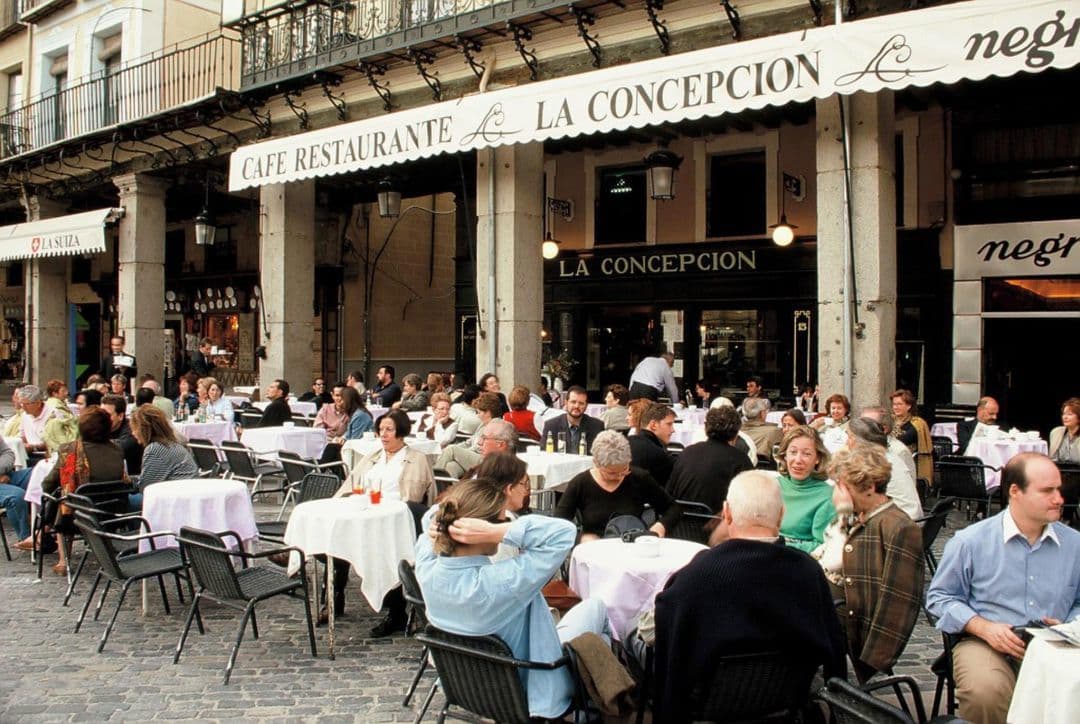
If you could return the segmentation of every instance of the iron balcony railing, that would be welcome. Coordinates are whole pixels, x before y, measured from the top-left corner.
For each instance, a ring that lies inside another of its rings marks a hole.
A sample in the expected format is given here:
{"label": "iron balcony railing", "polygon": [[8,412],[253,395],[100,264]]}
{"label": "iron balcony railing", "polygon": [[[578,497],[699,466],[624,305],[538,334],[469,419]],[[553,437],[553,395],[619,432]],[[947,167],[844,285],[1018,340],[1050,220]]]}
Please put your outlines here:
{"label": "iron balcony railing", "polygon": [[192,39],[137,60],[110,73],[99,72],[56,92],[41,96],[21,107],[0,116],[0,158],[33,151],[61,141],[72,139],[111,127],[141,120],[213,95],[219,88],[234,90],[238,89],[240,53],[239,39],[220,34]]}
{"label": "iron balcony railing", "polygon": [[489,8],[506,0],[360,0],[353,2],[338,0],[315,0],[301,5],[291,4],[272,5],[261,0],[246,0],[243,19],[231,24],[241,29],[243,40],[243,67],[241,83],[243,88],[288,75],[290,68],[310,72],[311,66],[302,65],[303,61],[368,40],[416,28],[440,20]]}
{"label": "iron balcony railing", "polygon": [[20,13],[20,4],[19,0],[2,0],[0,3],[0,39],[6,37],[13,32],[22,27],[19,21]]}
{"label": "iron balcony railing", "polygon": [[19,17],[25,22],[34,22],[43,18],[73,3],[75,0],[18,0],[19,12]]}

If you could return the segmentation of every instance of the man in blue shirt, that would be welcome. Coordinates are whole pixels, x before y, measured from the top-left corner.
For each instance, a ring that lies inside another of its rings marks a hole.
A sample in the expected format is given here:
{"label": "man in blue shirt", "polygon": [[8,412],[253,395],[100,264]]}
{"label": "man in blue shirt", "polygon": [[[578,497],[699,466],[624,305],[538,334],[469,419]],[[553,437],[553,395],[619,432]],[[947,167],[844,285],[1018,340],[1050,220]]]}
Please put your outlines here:
{"label": "man in blue shirt", "polygon": [[958,532],[948,544],[927,594],[927,608],[938,619],[937,627],[944,632],[964,637],[953,647],[953,670],[956,683],[960,717],[971,722],[1005,722],[1025,644],[1012,628],[1036,621],[1051,624],[1074,620],[1080,613],[1080,534],[1059,522],[1063,505],[1060,471],[1046,455],[1022,452],[1004,467],[1001,481],[1008,495],[1008,508],[997,515]]}

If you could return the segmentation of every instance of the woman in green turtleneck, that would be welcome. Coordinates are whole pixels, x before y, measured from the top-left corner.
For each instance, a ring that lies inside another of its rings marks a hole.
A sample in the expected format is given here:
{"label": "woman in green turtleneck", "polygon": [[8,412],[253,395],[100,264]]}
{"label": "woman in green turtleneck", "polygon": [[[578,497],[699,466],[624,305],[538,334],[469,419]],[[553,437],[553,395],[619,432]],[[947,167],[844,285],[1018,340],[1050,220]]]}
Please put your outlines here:
{"label": "woman in green turtleneck", "polygon": [[780,530],[786,544],[807,552],[812,551],[823,543],[825,530],[836,516],[836,511],[832,501],[833,486],[828,482],[826,472],[830,456],[815,430],[807,426],[799,426],[788,431],[781,442],[777,459],[779,479],[785,510]]}

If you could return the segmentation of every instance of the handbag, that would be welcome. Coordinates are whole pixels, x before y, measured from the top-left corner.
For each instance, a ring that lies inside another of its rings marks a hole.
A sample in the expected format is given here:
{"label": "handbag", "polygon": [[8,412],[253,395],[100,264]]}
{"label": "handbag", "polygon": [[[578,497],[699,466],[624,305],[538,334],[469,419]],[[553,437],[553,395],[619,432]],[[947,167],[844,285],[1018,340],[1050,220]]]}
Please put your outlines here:
{"label": "handbag", "polygon": [[548,606],[557,610],[561,613],[565,613],[582,600],[580,596],[569,587],[567,583],[561,580],[553,580],[546,584],[542,589],[542,593]]}

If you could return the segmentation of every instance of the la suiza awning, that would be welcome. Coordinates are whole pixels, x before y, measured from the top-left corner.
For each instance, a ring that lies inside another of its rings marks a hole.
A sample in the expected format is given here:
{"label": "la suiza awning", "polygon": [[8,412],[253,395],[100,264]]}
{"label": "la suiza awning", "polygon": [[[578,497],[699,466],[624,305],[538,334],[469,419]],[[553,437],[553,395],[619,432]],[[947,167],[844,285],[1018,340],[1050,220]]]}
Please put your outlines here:
{"label": "la suiza awning", "polygon": [[465,150],[650,126],[848,94],[1007,76],[1080,65],[1080,3],[1055,0],[973,0],[730,44],[488,92],[241,147],[231,155],[229,187],[234,190],[352,172]]}
{"label": "la suiza awning", "polygon": [[98,253],[105,250],[105,224],[121,217],[125,211],[121,208],[106,208],[42,220],[0,227],[0,261],[19,260],[69,255]]}

